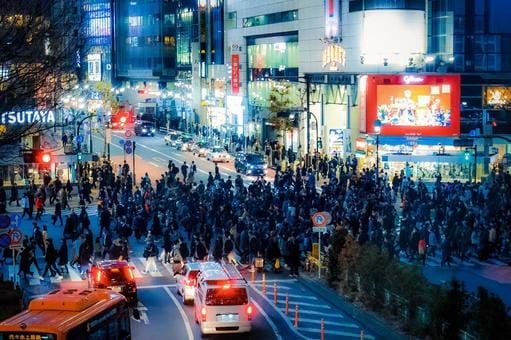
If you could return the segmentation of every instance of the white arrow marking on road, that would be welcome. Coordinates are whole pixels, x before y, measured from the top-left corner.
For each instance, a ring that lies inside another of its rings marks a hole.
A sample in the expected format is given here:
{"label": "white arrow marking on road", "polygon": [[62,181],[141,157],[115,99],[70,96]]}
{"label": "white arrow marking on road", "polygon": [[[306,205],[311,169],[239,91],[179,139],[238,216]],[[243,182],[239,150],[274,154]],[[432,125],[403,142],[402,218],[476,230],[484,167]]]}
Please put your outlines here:
{"label": "white arrow marking on road", "polygon": [[143,324],[147,325],[150,323],[147,315],[148,308],[146,307],[139,301],[137,307],[138,310],[140,314],[140,319],[145,323]]}
{"label": "white arrow marking on road", "polygon": [[172,293],[168,287],[164,287],[164,289],[177,307],[185,324],[185,327],[187,334],[189,340],[194,340],[194,339],[190,323],[188,318],[181,304]]}

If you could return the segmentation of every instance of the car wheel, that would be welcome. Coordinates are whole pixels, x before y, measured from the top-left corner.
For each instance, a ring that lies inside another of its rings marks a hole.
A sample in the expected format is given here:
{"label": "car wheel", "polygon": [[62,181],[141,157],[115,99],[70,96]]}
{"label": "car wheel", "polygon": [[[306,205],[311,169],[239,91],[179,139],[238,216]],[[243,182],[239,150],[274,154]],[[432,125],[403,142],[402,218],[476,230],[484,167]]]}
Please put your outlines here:
{"label": "car wheel", "polygon": [[187,305],[187,301],[185,297],[185,294],[182,294],[182,299],[183,305]]}

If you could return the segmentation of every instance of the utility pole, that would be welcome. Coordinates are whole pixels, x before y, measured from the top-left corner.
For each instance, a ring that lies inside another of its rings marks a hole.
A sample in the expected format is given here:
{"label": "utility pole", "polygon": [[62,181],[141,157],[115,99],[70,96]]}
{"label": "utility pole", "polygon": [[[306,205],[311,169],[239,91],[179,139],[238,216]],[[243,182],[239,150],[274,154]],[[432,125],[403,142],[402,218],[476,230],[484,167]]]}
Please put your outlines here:
{"label": "utility pole", "polygon": [[136,181],[135,164],[136,164],[135,159],[136,142],[134,140],[133,142],[133,153],[132,158],[133,176],[133,186],[136,186]]}
{"label": "utility pole", "polygon": [[310,164],[310,116],[311,118],[310,109],[310,86],[309,79],[310,78],[306,77],[306,108],[307,112],[306,131],[306,141],[307,145],[306,150],[306,161],[305,163],[307,168]]}

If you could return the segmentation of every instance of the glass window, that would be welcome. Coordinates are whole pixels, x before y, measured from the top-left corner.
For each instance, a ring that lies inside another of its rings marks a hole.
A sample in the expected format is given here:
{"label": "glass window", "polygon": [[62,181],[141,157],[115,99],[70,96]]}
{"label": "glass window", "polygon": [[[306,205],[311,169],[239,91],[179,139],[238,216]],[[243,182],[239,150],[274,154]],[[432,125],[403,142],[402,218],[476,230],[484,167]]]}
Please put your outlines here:
{"label": "glass window", "polygon": [[289,10],[291,11],[278,12],[269,14],[243,18],[243,27],[251,27],[264,25],[273,24],[284,22],[294,21],[298,19],[298,10]]}
{"label": "glass window", "polygon": [[135,27],[137,26],[141,26],[142,24],[142,16],[130,16],[128,19],[129,26]]}
{"label": "glass window", "polygon": [[367,10],[386,9],[396,9],[419,10],[425,10],[425,0],[350,0],[349,5],[349,11],[352,12]]}

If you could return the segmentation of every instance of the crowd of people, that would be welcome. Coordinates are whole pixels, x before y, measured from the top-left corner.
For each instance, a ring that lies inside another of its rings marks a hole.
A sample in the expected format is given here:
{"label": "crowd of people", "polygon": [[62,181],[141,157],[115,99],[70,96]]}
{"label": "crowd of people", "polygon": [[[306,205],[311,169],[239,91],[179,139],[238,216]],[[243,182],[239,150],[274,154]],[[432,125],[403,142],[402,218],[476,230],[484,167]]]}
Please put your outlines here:
{"label": "crowd of people", "polygon": [[[473,257],[483,260],[493,257],[510,258],[511,198],[511,177],[508,173],[494,172],[481,183],[443,183],[440,178],[434,183],[426,183],[396,173],[389,177],[381,171],[377,178],[374,168],[359,169],[356,161],[335,159],[329,161],[321,160],[319,169],[323,176],[320,182],[314,169],[299,166],[275,173],[273,183],[263,178],[255,178],[246,186],[241,176],[222,176],[217,165],[204,181],[195,179],[196,163],[179,165],[169,160],[167,171],[158,178],[152,178],[146,173],[135,186],[128,164],[113,166],[108,162],[84,168],[75,198],[71,183],[64,185],[57,179],[38,187],[29,185],[22,199],[23,212],[32,218],[33,206],[37,208],[32,236],[24,239],[24,249],[20,256],[20,274],[30,275],[30,267],[33,262],[38,267],[35,252],[39,248],[47,263],[42,275],[61,275],[67,263],[78,266],[84,279],[92,259],[128,259],[135,243],[145,244],[143,254],[136,254],[147,258],[145,271],[155,271],[157,260],[173,263],[209,259],[251,264],[260,256],[271,266],[282,263],[289,267],[291,276],[298,275],[301,262],[318,237],[312,230],[311,216],[318,211],[330,211],[334,228],[322,236],[322,251],[329,249],[332,232],[343,227],[361,244],[371,243],[387,250],[391,256],[407,256],[411,260],[426,263],[426,257],[441,253],[442,264],[450,265],[455,254],[461,262]],[[62,209],[69,209],[69,199],[79,200],[78,214],[73,208],[63,224],[61,245],[58,249],[47,235],[47,226],[39,227],[38,222],[46,203],[56,206],[52,222],[62,224]],[[94,236],[86,207],[92,200],[92,188],[97,188],[99,231]],[[67,245],[70,241],[72,257],[68,258]]]}

